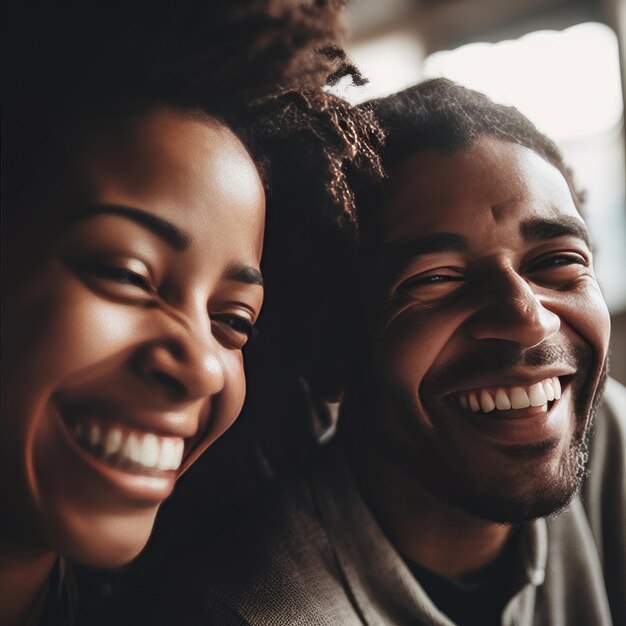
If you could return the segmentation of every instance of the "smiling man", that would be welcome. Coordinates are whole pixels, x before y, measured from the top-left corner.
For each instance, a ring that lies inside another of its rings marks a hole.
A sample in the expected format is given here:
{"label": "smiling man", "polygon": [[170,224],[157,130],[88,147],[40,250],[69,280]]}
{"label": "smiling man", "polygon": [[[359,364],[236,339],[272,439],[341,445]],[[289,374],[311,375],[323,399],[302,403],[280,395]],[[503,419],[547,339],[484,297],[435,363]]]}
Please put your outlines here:
{"label": "smiling man", "polygon": [[572,178],[555,146],[515,109],[494,104],[485,97],[444,80],[434,80],[372,104],[388,136],[383,158],[389,176],[385,186],[360,192],[359,294],[354,307],[356,346],[344,387],[338,437],[302,475],[280,486],[273,498],[263,497],[260,513],[231,528],[212,553],[210,580],[192,581],[202,603],[197,614],[221,624],[340,625],[603,625],[626,623],[623,591],[626,586],[625,390],[611,380],[605,389],[610,322],[594,272],[592,251]]}

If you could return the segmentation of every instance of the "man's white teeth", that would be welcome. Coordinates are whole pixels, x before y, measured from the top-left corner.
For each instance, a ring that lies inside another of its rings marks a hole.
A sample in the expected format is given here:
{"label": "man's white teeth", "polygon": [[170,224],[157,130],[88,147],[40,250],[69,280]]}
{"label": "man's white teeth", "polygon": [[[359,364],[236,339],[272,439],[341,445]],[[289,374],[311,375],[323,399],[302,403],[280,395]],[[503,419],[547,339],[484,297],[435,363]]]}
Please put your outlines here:
{"label": "man's white teeth", "polygon": [[531,407],[541,407],[547,410],[547,405],[549,401],[558,400],[561,396],[561,385],[558,377],[554,377],[526,386],[514,386],[480,389],[462,393],[458,398],[460,406],[465,409],[469,409],[473,412],[480,412],[489,413],[495,410],[502,411],[513,409],[523,409]]}
{"label": "man's white teeth", "polygon": [[503,388],[499,388],[496,392],[495,397],[495,405],[498,410],[506,410],[511,409],[511,401],[507,392]]}
{"label": "man's white teeth", "polygon": [[480,406],[484,412],[490,412],[495,409],[496,406],[494,401],[490,394],[484,390],[480,394]]}
{"label": "man's white teeth", "polygon": [[175,470],[179,468],[182,461],[184,449],[184,442],[182,438],[159,436],[153,433],[126,430],[114,425],[109,426],[101,422],[92,421],[85,423],[78,421],[71,430],[75,438],[85,447],[101,459],[113,465],[123,465],[139,469],[160,470]]}

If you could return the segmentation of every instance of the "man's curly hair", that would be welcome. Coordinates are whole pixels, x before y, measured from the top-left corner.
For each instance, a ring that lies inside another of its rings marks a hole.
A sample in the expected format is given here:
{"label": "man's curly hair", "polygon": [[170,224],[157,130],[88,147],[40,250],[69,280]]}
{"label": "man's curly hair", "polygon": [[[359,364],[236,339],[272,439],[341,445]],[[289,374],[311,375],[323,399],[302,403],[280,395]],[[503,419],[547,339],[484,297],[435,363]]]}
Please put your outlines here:
{"label": "man's curly hair", "polygon": [[476,140],[486,136],[528,147],[559,170],[568,184],[575,204],[580,213],[583,209],[584,195],[576,187],[571,169],[567,166],[559,149],[553,141],[536,128],[534,124],[514,107],[494,102],[485,95],[444,78],[435,78],[420,83],[390,96],[365,103],[361,108],[374,114],[386,135],[385,145],[380,154],[387,177],[385,184],[373,184],[368,179],[363,186],[355,184],[359,189],[358,212],[363,228],[367,230],[365,223],[373,211],[381,207],[393,187],[394,173],[412,155],[423,150],[440,150],[452,152],[467,147]]}

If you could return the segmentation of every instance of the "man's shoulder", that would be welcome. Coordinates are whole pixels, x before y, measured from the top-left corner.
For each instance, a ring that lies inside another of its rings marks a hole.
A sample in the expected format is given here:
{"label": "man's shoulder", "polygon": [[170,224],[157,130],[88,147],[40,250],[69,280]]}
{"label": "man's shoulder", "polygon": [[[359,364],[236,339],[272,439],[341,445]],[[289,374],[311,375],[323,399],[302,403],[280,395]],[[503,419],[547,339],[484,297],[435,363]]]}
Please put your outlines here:
{"label": "man's shoulder", "polygon": [[[347,602],[335,556],[325,527],[321,520],[308,472],[305,470],[280,481],[270,490],[258,496],[250,507],[240,513],[227,530],[216,536],[202,566],[203,590],[197,590],[204,595],[203,610],[209,619],[222,614],[226,607],[245,624],[305,625],[345,623]],[[223,623],[241,623],[236,620]]]}
{"label": "man's shoulder", "polygon": [[[626,462],[626,388],[618,382],[612,379],[608,379],[604,394],[597,411],[590,443],[590,458],[589,462],[590,478],[586,484],[592,485],[598,494],[600,484],[619,482],[623,488],[626,481],[626,474],[623,470]],[[622,468],[621,472],[616,472],[617,468]]]}
{"label": "man's shoulder", "polygon": [[602,403],[604,410],[610,413],[612,421],[616,421],[620,425],[622,432],[626,431],[626,387],[619,382],[608,377]]}
{"label": "man's shoulder", "polygon": [[[575,610],[577,601],[587,609],[592,603],[598,606],[597,615],[611,615],[614,623],[625,623],[626,615],[623,599],[623,590],[626,583],[626,489],[626,389],[615,381],[609,379],[603,397],[598,407],[590,439],[588,471],[582,485],[580,495],[574,499],[567,510],[548,521],[549,548],[548,569],[542,600],[551,607],[544,610],[555,615],[562,614],[564,623],[568,623],[566,610]],[[563,580],[568,580],[569,593],[563,596]],[[571,571],[576,571],[576,577],[569,578]]]}
{"label": "man's shoulder", "polygon": [[301,626],[348,623],[340,613],[346,605],[336,563],[326,531],[320,520],[307,469],[269,483],[249,502],[228,513],[220,512],[221,521],[208,523],[203,537],[198,531],[198,522],[187,538],[180,538],[179,548],[169,561],[167,572],[161,572],[152,583],[150,591],[138,601],[136,614],[156,625],[173,623],[172,619],[189,625],[218,623],[222,626],[253,626],[263,624]]}

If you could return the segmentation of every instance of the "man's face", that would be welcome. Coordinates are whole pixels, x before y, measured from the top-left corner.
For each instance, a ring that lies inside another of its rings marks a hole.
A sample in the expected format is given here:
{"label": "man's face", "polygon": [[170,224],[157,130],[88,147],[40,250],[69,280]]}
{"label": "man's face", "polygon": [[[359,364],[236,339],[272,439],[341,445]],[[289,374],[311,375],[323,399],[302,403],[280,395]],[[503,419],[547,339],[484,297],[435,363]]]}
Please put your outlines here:
{"label": "man's face", "polygon": [[560,172],[530,149],[490,138],[484,138],[457,152],[428,151],[414,154],[394,176],[394,192],[381,211],[368,281],[374,315],[370,322],[371,375],[375,410],[368,409],[363,426],[384,454],[405,471],[417,476],[422,486],[441,500],[461,507],[473,514],[500,522],[519,522],[548,514],[564,506],[575,492],[584,471],[586,439],[595,401],[602,389],[609,336],[609,316],[594,273],[585,226],[577,211],[567,184]]}

